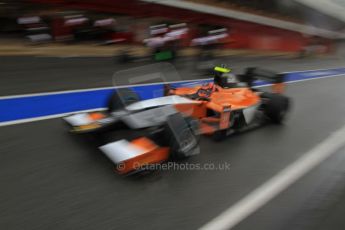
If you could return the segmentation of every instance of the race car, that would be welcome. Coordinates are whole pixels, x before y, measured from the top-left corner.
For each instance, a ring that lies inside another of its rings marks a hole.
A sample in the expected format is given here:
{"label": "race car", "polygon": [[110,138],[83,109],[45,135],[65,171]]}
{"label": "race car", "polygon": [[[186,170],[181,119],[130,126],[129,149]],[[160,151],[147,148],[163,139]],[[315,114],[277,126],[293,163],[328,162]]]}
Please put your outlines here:
{"label": "race car", "polygon": [[[235,76],[230,70],[223,65],[214,67],[214,77],[213,82],[209,82],[200,86],[192,87],[184,87],[174,88],[168,85],[166,91],[166,95],[177,95],[197,101],[197,104],[192,104],[193,107],[191,116],[200,121],[200,125],[201,133],[213,136],[215,140],[220,140],[233,133],[247,130],[252,128],[257,127],[270,121],[276,123],[282,123],[286,117],[290,107],[290,99],[282,94],[285,87],[283,74],[277,74],[270,71],[254,68],[248,68],[244,74]],[[265,92],[253,87],[256,80],[263,80],[272,85],[272,92]]]}
{"label": "race car", "polygon": [[69,126],[72,133],[92,135],[106,143],[98,147],[116,166],[117,172],[121,174],[127,174],[145,170],[149,165],[158,164],[168,160],[174,160],[189,157],[200,153],[198,142],[198,121],[180,113],[177,107],[182,106],[189,106],[198,102],[187,98],[174,95],[146,100],[140,100],[139,96],[133,90],[126,88],[122,88],[115,91],[109,99],[107,109],[107,111],[75,114],[64,118]]}

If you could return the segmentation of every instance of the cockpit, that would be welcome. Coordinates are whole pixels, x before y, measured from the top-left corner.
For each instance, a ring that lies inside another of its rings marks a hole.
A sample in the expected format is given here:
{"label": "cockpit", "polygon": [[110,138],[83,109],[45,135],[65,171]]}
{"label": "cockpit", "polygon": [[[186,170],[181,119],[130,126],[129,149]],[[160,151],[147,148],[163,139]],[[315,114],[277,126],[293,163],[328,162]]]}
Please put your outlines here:
{"label": "cockpit", "polygon": [[236,76],[235,74],[231,73],[231,69],[223,67],[216,66],[214,69],[214,83],[219,86],[223,88],[231,88],[238,87],[239,81]]}

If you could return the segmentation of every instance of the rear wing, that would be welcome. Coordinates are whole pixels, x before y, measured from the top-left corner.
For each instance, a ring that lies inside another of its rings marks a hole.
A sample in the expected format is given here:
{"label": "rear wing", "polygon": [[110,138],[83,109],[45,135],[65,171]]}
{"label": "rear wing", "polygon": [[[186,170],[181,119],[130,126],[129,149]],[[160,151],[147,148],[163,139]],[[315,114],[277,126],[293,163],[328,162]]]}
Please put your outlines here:
{"label": "rear wing", "polygon": [[249,87],[253,86],[255,81],[260,80],[261,80],[270,84],[272,84],[272,88],[273,92],[278,93],[283,93],[285,89],[285,74],[273,72],[273,71],[258,68],[254,67],[255,68],[247,68],[244,75],[240,75],[240,80],[243,82],[247,83]]}

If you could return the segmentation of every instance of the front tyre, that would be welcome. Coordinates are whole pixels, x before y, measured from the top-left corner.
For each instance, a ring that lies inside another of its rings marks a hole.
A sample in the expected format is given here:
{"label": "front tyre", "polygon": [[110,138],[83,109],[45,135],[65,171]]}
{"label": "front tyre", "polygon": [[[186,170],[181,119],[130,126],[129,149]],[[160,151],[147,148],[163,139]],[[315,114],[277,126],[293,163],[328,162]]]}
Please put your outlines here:
{"label": "front tyre", "polygon": [[168,143],[167,143],[170,148],[171,153],[170,158],[173,160],[178,160],[190,157],[199,153],[199,136],[196,132],[196,125],[192,119],[185,119],[181,114],[177,113],[172,115],[167,119],[167,123],[165,126],[165,136],[167,137]]}

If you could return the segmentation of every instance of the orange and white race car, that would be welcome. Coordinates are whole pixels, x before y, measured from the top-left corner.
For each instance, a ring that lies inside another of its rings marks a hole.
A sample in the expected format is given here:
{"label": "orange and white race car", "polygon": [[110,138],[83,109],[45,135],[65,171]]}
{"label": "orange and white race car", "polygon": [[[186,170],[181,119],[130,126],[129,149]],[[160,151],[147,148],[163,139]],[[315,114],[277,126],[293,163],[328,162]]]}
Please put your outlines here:
{"label": "orange and white race car", "polygon": [[[285,87],[284,82],[284,75],[275,73],[268,71],[255,68],[248,68],[243,75],[235,75],[231,73],[231,70],[222,66],[218,66],[214,68],[214,81],[199,86],[193,87],[172,88],[168,85],[166,91],[166,95],[177,95],[197,101],[199,103],[190,105],[194,108],[188,107],[186,113],[200,121],[201,134],[212,134],[217,141],[232,133],[246,130],[263,124],[269,121],[276,123],[282,123],[285,118],[290,106],[290,99],[286,96],[282,95]],[[263,80],[272,84],[272,92],[263,92],[252,86],[255,80]],[[183,112],[185,108],[180,105],[180,111]]]}
{"label": "orange and white race car", "polygon": [[[146,166],[163,162],[172,159],[177,159],[192,156],[199,153],[199,134],[213,135],[214,139],[219,140],[235,132],[244,131],[270,121],[281,123],[289,110],[290,99],[281,94],[284,90],[284,76],[267,71],[251,68],[247,69],[245,74],[236,76],[232,74],[230,69],[222,67],[215,67],[214,80],[200,86],[172,88],[170,84],[163,84],[165,96],[141,101],[138,93],[128,88],[117,88],[109,99],[106,111],[75,114],[64,118],[73,133],[90,134],[103,142],[98,148],[116,165],[117,172],[125,174],[142,170]],[[263,92],[253,87],[253,82],[258,79],[263,79],[272,83],[273,92]],[[156,78],[157,74],[144,74],[142,78],[146,80],[149,76]]]}

